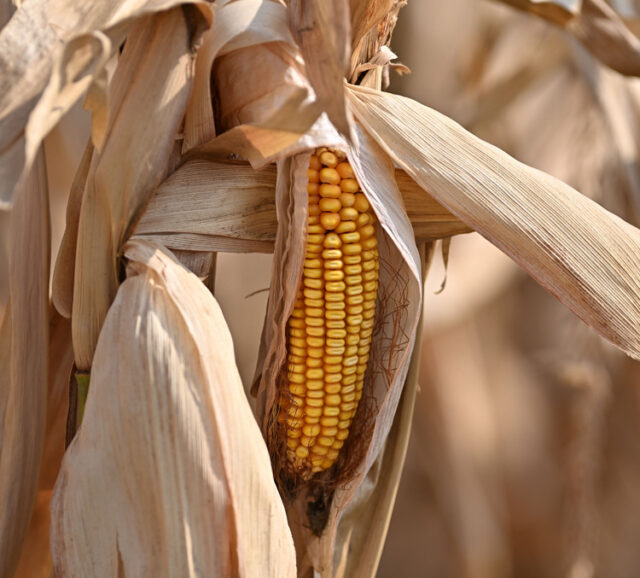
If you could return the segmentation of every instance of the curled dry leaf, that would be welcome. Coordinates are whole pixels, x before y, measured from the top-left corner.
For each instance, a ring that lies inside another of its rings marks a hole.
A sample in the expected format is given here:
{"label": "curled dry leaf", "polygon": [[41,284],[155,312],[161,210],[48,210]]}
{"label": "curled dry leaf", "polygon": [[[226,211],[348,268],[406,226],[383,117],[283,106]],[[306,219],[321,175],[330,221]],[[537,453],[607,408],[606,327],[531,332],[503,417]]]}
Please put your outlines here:
{"label": "curled dry leaf", "polygon": [[355,116],[401,168],[453,213],[508,254],[533,277],[593,328],[633,357],[640,358],[640,334],[637,321],[640,317],[640,234],[638,230],[555,178],[519,163],[505,153],[473,136],[456,123],[429,108],[404,97],[354,87],[349,90]]}
{"label": "curled dry leaf", "polygon": [[529,0],[499,0],[499,1],[536,15],[565,29],[584,45],[590,52],[604,64],[622,74],[630,76],[640,76],[640,40],[627,26],[624,21],[605,0],[573,0],[565,1],[555,0],[551,1]]}
{"label": "curled dry leaf", "polygon": [[[197,38],[191,19],[196,16],[178,8],[150,16],[140,21],[129,35],[112,83],[110,120],[103,148],[92,157],[80,211],[76,249],[72,317],[74,351],[77,368],[88,371],[103,320],[117,289],[117,254],[132,225],[165,175],[176,132],[184,114],[190,90],[193,59],[192,48]],[[71,256],[67,254],[59,263],[68,262]]]}
{"label": "curled dry leaf", "polygon": [[235,364],[231,336],[216,301],[199,280],[157,244],[133,240],[126,245],[127,275],[108,314],[97,348],[83,424],[65,456],[61,473],[56,485],[52,513],[52,551],[56,571],[63,576],[112,576],[122,572],[128,576],[295,576],[295,555],[282,504],[272,479],[267,451],[246,399]]}
{"label": "curled dry leaf", "polygon": [[0,576],[13,576],[31,517],[37,488],[44,439],[46,418],[49,331],[49,268],[50,256],[48,195],[44,154],[40,152],[28,176],[18,190],[10,226],[10,301],[4,315],[0,336],[0,491]]}
{"label": "curled dry leaf", "polygon": [[74,0],[37,0],[23,5],[0,33],[0,152],[0,209],[10,208],[16,183],[27,172],[41,141],[55,124],[88,89],[95,75],[99,75],[110,56],[118,50],[130,26],[138,19],[148,14],[184,4],[196,4],[207,19],[211,20],[211,9],[207,3],[196,0],[148,0],[143,2],[120,0],[107,0],[99,2],[78,2]]}

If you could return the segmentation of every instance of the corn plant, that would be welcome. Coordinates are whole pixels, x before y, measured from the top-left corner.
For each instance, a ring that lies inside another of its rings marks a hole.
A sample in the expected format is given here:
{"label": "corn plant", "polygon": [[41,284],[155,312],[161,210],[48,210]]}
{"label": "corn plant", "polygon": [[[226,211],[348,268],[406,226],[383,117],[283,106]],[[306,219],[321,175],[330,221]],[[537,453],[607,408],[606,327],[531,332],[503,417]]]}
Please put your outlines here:
{"label": "corn plant", "polygon": [[[402,0],[215,0],[111,0],[107,1],[31,0],[18,8],[0,33],[0,204],[11,212],[9,298],[0,329],[2,380],[0,391],[0,576],[10,576],[27,564],[41,576],[373,576],[379,561],[403,465],[416,393],[424,283],[436,241],[474,230],[498,246],[580,318],[632,357],[640,358],[640,232],[567,185],[520,163],[421,103],[385,91],[390,73],[406,71],[389,47]],[[232,337],[214,295],[215,255],[224,252],[274,252],[272,278],[252,396],[257,400],[252,412],[235,363]],[[604,0],[507,2],[564,28],[605,64],[628,76],[640,72],[639,43]],[[50,240],[44,137],[79,100],[92,114],[91,134],[69,193],[64,237],[50,278]]]}

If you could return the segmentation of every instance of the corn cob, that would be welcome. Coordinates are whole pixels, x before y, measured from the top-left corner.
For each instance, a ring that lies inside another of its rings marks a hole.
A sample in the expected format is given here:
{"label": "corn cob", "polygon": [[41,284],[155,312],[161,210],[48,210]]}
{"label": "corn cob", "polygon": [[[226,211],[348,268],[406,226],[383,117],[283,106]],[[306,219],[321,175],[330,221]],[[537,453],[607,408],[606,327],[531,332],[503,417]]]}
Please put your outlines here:
{"label": "corn cob", "polygon": [[309,214],[303,277],[297,295],[293,312],[287,324],[287,380],[280,401],[280,420],[286,432],[287,471],[304,479],[333,466],[348,435],[351,424],[362,396],[373,331],[379,269],[375,217],[344,154],[321,147],[311,156],[308,187]]}

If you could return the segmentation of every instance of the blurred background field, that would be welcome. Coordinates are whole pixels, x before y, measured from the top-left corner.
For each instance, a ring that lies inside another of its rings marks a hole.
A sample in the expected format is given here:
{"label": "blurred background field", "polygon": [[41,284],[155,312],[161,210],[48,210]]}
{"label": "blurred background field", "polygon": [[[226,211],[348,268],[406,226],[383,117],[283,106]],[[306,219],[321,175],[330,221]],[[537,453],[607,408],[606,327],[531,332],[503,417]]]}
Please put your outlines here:
{"label": "blurred background field", "polygon": [[[601,339],[490,244],[475,234],[453,238],[447,271],[438,257],[428,279],[420,388],[407,462],[379,572],[381,578],[421,577],[434,578],[632,578],[640,575],[640,366]],[[392,47],[413,73],[400,79],[392,72],[391,91],[404,93],[446,114],[524,162],[559,177],[634,224],[639,225],[640,174],[637,160],[638,84],[603,69],[567,36],[531,17],[479,0],[413,0],[401,12]],[[252,380],[269,284],[271,256],[226,254],[218,258],[216,293],[234,336],[237,360],[246,388]],[[67,191],[88,134],[88,114],[77,106],[47,139],[54,256],[62,234]],[[6,214],[0,214],[0,267],[6,272]],[[6,275],[0,275],[0,311],[7,298]],[[632,2],[619,2],[618,10],[632,10]],[[446,273],[446,289],[436,295]]]}

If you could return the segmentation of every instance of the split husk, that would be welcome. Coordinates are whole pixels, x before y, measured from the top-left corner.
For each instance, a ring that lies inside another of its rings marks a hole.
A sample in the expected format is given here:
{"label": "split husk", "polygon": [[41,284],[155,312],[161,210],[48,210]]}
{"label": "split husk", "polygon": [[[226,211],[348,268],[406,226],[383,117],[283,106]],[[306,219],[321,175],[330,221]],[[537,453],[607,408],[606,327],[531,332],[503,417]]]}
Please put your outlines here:
{"label": "split husk", "polygon": [[115,575],[121,572],[128,576],[225,575],[254,576],[295,576],[295,554],[284,511],[271,476],[268,456],[249,406],[235,365],[231,337],[217,303],[201,282],[158,244],[134,240],[124,247],[128,273],[108,314],[100,336],[91,375],[91,389],[82,426],[65,455],[52,506],[52,550],[56,573],[67,576]]}

